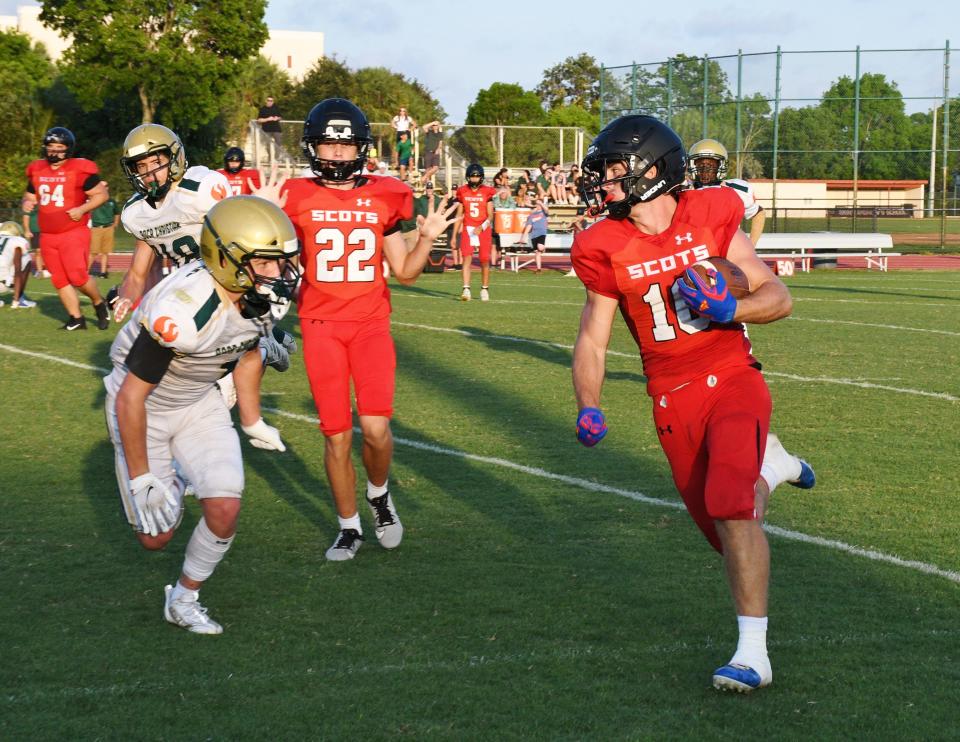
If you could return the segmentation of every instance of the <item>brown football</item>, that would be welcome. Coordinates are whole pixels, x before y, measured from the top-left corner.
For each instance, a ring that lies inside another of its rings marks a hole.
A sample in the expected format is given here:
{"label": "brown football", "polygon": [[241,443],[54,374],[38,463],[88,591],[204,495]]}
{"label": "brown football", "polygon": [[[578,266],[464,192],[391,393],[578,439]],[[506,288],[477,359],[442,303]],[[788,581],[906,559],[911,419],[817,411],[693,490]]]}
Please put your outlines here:
{"label": "brown football", "polygon": [[718,257],[712,257],[706,260],[701,261],[690,267],[701,276],[708,285],[712,285],[707,272],[707,262],[723,276],[730,292],[736,299],[740,299],[750,293],[748,278],[737,265],[728,260]]}

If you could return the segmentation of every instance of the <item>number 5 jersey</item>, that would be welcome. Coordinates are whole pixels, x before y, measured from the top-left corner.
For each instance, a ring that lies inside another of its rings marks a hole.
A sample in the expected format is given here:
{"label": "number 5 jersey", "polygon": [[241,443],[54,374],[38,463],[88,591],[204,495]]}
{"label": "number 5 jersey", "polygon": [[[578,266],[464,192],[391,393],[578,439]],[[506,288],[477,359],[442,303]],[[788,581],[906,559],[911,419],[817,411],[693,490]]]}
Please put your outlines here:
{"label": "number 5 jersey", "polygon": [[387,317],[390,313],[389,291],[383,269],[383,237],[399,230],[399,221],[411,218],[413,206],[412,192],[409,186],[392,177],[366,176],[357,187],[344,190],[322,186],[316,178],[299,178],[288,180],[284,188],[287,198],[284,209],[294,225],[301,244],[301,269],[303,277],[298,305],[300,319],[355,321]]}

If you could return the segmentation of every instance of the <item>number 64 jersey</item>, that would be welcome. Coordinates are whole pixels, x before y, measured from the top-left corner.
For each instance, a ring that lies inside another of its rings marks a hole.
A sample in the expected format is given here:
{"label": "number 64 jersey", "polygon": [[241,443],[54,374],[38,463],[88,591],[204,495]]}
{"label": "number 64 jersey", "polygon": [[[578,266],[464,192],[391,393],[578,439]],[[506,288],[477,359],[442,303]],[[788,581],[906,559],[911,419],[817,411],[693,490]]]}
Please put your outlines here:
{"label": "number 64 jersey", "polygon": [[324,186],[315,178],[299,178],[288,180],[284,187],[287,198],[284,210],[293,223],[301,244],[301,269],[303,277],[298,304],[300,319],[355,321],[384,318],[390,315],[389,291],[383,269],[383,237],[399,230],[399,221],[411,218],[413,201],[411,187],[392,177],[365,176],[357,187],[342,190]]}
{"label": "number 64 jersey", "polygon": [[743,326],[737,323],[717,324],[692,312],[673,286],[684,270],[699,261],[712,256],[724,257],[743,217],[743,205],[736,193],[725,187],[680,192],[677,208],[669,228],[660,234],[651,235],[640,232],[629,219],[619,221],[608,218],[596,223],[576,236],[571,254],[576,273],[588,290],[618,300],[621,313],[640,349],[649,394],[653,396],[672,390],[692,380],[725,368],[756,364]]}
{"label": "number 64 jersey", "polygon": [[158,256],[168,258],[178,266],[199,258],[199,241],[205,215],[219,201],[230,195],[230,188],[226,178],[220,173],[201,166],[195,166],[188,169],[181,180],[166,195],[157,206],[150,199],[140,194],[134,195],[124,206],[121,217],[124,228],[137,239],[146,242]]}

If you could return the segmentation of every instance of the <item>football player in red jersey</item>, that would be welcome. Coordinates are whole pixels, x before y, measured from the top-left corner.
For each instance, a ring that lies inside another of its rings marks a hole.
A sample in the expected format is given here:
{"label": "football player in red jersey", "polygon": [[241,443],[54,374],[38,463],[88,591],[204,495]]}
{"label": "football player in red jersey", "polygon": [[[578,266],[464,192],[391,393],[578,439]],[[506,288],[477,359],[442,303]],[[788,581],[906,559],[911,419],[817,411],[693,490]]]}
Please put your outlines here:
{"label": "football player in red jersey", "polygon": [[249,195],[261,187],[260,170],[245,168],[245,155],[241,147],[231,147],[226,150],[224,157],[224,168],[217,171],[224,175],[227,179],[230,187],[230,195]]}
{"label": "football player in red jersey", "polygon": [[269,183],[257,192],[275,199],[291,218],[301,244],[302,286],[298,303],[306,369],[325,440],[325,467],[338,514],[340,532],[325,556],[337,562],[353,558],[363,539],[356,497],[356,473],[351,459],[352,425],[350,385],[352,379],[363,442],[362,458],[367,477],[366,494],[380,545],[395,549],[404,533],[389,491],[388,476],[393,447],[389,422],[393,409],[396,356],[390,329],[390,298],[384,270],[384,260],[400,284],[413,284],[425,265],[434,241],[453,221],[454,207],[430,214],[422,224],[415,248],[408,253],[398,222],[412,218],[412,190],[396,178],[362,174],[372,140],[368,119],[356,105],[342,98],[321,100],[307,115],[301,144],[315,177]]}
{"label": "football player in red jersey", "polygon": [[26,167],[27,185],[22,201],[23,212],[30,213],[37,207],[40,231],[40,248],[45,266],[51,273],[51,280],[68,315],[68,320],[61,328],[69,331],[87,328],[81,312],[77,289],[89,297],[95,308],[99,329],[104,330],[110,325],[107,306],[87,270],[89,260],[90,232],[88,213],[106,201],[109,197],[95,163],[87,159],[72,157],[76,143],[73,133],[64,127],[53,127],[44,134],[41,158],[32,162]]}
{"label": "football player in red jersey", "polygon": [[458,231],[460,235],[459,247],[462,254],[463,290],[460,299],[468,302],[471,298],[470,287],[473,255],[476,247],[481,268],[481,301],[489,301],[489,280],[491,256],[493,249],[492,240],[493,208],[492,200],[497,192],[495,188],[483,184],[484,170],[479,164],[473,163],[466,168],[467,183],[459,187],[454,196],[458,203],[457,224],[454,229],[454,239],[456,243]]}
{"label": "football player in red jersey", "polygon": [[[608,217],[575,236],[572,263],[588,292],[573,357],[573,383],[579,409],[577,436],[587,446],[595,445],[607,432],[600,406],[606,351],[618,309],[639,346],[659,439],[672,469],[674,481],[689,513],[715,549],[722,552],[740,629],[738,648],[729,662],[713,672],[714,687],[748,692],[773,681],[766,645],[769,548],[761,526],[765,501],[756,487],[769,426],[772,401],[741,323],[769,323],[787,316],[793,307],[789,291],[757,256],[748,237],[738,229],[744,213],[741,199],[729,189],[682,190],[687,160],[681,140],[671,128],[649,116],[628,115],[609,123],[592,142],[583,164],[582,196]],[[689,267],[713,255],[735,262],[748,277],[751,293],[736,301],[718,273],[715,286],[710,287]]]}

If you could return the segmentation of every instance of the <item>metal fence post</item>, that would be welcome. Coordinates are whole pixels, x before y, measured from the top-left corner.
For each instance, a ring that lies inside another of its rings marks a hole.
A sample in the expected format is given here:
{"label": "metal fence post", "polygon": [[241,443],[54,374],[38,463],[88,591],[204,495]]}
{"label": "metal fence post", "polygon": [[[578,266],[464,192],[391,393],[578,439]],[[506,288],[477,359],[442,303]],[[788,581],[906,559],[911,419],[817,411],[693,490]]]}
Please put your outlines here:
{"label": "metal fence post", "polygon": [[773,228],[774,232],[778,232],[777,223],[777,190],[779,134],[779,113],[781,89],[782,54],[779,44],[776,51],[774,114],[773,119],[774,128],[773,135],[772,193]]}
{"label": "metal fence post", "polygon": [[941,168],[941,209],[940,232],[940,245],[943,250],[946,246],[947,183],[948,170],[950,115],[949,81],[950,53],[949,40],[946,40],[944,50],[944,72],[943,77],[944,81],[943,96],[944,105],[943,116],[943,158]]}
{"label": "metal fence post", "polygon": [[708,134],[708,96],[709,74],[708,70],[709,58],[705,53],[703,60],[703,92],[702,115],[702,134],[701,138],[707,138]]}
{"label": "metal fence post", "polygon": [[743,172],[742,159],[742,123],[741,119],[742,107],[742,66],[743,60],[742,53],[742,49],[738,49],[737,85],[736,108],[736,141],[737,163],[737,177],[741,179]]}
{"label": "metal fence post", "polygon": [[671,57],[667,62],[667,124],[672,127],[673,88],[673,60]]}
{"label": "metal fence post", "polygon": [[600,104],[600,128],[603,128],[604,124],[604,82],[606,75],[605,71],[606,69],[602,63],[600,67],[599,94]]}
{"label": "metal fence post", "polygon": [[859,165],[859,119],[860,97],[860,46],[857,45],[855,55],[854,113],[853,132],[853,216],[852,230],[855,234],[858,230],[857,218],[858,214],[858,187]]}

